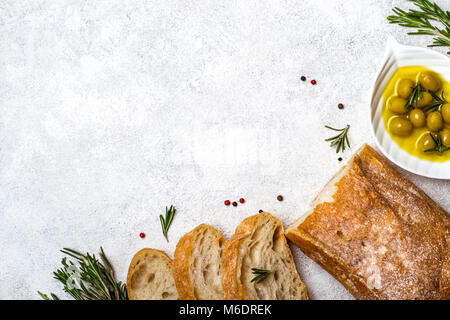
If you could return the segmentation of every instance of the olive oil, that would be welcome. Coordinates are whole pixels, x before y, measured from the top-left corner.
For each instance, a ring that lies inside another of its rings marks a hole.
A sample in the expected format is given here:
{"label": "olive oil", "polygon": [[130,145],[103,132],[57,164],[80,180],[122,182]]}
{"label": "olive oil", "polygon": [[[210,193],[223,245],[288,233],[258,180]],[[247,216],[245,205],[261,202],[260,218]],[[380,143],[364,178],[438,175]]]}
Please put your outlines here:
{"label": "olive oil", "polygon": [[[416,83],[417,74],[420,72],[430,71],[440,79],[441,83],[441,89],[435,93],[440,96],[443,89],[446,97],[450,98],[450,83],[445,80],[441,75],[425,67],[419,66],[408,66],[398,68],[392,76],[383,91],[383,96],[382,117],[384,122],[384,126],[386,130],[395,143],[402,149],[412,155],[422,159],[434,162],[444,162],[450,160],[450,150],[441,154],[437,152],[429,152],[425,153],[417,149],[417,142],[423,135],[428,134],[429,130],[426,126],[419,128],[414,128],[410,134],[406,136],[401,136],[393,134],[389,129],[389,120],[399,114],[395,114],[387,108],[387,101],[389,97],[399,95],[396,91],[396,84],[399,79],[408,79]],[[450,124],[444,124],[444,128],[450,129]],[[406,118],[409,116],[407,115],[401,115],[401,117]]]}

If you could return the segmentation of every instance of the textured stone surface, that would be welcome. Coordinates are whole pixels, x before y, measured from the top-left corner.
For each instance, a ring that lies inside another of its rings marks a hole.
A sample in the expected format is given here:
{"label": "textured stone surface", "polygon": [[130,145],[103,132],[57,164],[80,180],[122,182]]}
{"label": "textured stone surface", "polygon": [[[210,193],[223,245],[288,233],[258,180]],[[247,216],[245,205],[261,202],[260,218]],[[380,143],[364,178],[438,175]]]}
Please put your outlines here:
{"label": "textured stone surface", "polygon": [[[125,279],[128,264],[134,252],[144,246],[166,250],[171,257],[179,236],[203,222],[217,226],[228,238],[241,220],[261,209],[271,212],[287,224],[303,212],[313,197],[342,164],[323,139],[330,134],[323,126],[351,124],[350,139],[353,147],[343,155],[344,161],[364,142],[373,143],[369,128],[368,113],[369,90],[388,34],[393,34],[401,43],[423,45],[428,44],[429,38],[407,36],[405,30],[387,23],[385,19],[394,5],[409,6],[402,1],[199,1],[133,1],[11,1],[0,2],[0,251],[0,298],[35,299],[37,289],[65,296],[51,274],[60,264],[59,248],[65,247],[94,252],[102,245],[115,266],[118,279]],[[313,299],[351,299],[345,289],[318,266],[293,247],[297,265]],[[446,209],[450,209],[449,182],[428,179],[403,172]],[[169,244],[162,237],[158,216],[171,203],[179,209],[169,233]],[[248,201],[236,208],[223,206],[224,199],[237,200],[241,197]],[[301,74],[318,80],[316,86],[298,80]],[[276,200],[278,193],[284,196],[283,203]],[[450,1],[438,1],[449,9]],[[148,235],[145,239],[138,238],[141,231]],[[344,111],[337,108],[338,102],[345,105]]]}

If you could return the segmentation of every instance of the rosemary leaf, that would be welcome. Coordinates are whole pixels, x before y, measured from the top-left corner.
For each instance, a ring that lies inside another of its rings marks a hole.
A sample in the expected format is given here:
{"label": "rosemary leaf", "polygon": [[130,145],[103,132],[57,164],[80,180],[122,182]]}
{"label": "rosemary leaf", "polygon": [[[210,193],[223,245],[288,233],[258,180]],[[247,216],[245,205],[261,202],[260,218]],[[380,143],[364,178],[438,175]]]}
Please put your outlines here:
{"label": "rosemary leaf", "polygon": [[405,104],[405,109],[408,109],[413,103],[417,106],[419,98],[422,99],[423,95],[423,92],[420,83],[413,87],[410,87],[413,89]]}
{"label": "rosemary leaf", "polygon": [[262,282],[268,277],[271,272],[271,271],[263,269],[253,268],[252,269],[252,274],[257,275],[250,281],[255,283],[258,284]]}
{"label": "rosemary leaf", "polygon": [[350,127],[351,126],[347,125],[344,128],[340,129],[334,128],[330,126],[326,125],[325,127],[331,130],[340,132],[339,134],[329,138],[325,139],[326,142],[331,141],[330,146],[331,147],[335,147],[336,145],[336,153],[339,153],[339,151],[344,151],[346,147],[346,143],[349,148],[351,146],[350,145],[348,137],[348,131]]}
{"label": "rosemary leaf", "polygon": [[176,210],[172,204],[168,209],[166,205],[165,217],[164,217],[161,215],[159,216],[162,230],[163,234],[166,239],[166,241],[168,241],[168,237],[167,235],[168,229],[169,229],[176,211]]}
{"label": "rosemary leaf", "polygon": [[439,132],[437,132],[436,137],[431,133],[429,133],[432,139],[435,144],[435,147],[424,150],[424,152],[437,152],[441,154],[449,150],[450,150],[450,147],[445,147],[442,143]]}
{"label": "rosemary leaf", "polygon": [[[93,254],[82,254],[72,249],[64,248],[61,252],[72,258],[77,262],[68,261],[66,256],[61,260],[62,268],[58,269],[54,272],[54,278],[63,284],[63,290],[77,300],[127,300],[128,298],[126,287],[124,283],[116,281],[113,269],[111,264],[107,258],[102,247],[100,247],[100,255],[101,261],[96,258]],[[51,300],[48,296],[38,291],[42,299]],[[54,300],[59,299],[53,292],[50,297]]]}
{"label": "rosemary leaf", "polygon": [[[406,11],[396,7],[392,10],[394,14],[387,17],[389,23],[397,24],[403,27],[417,29],[415,31],[407,33],[411,35],[430,35],[434,36],[432,43],[427,46],[434,47],[440,46],[445,47],[450,47],[450,11],[443,10],[435,3],[428,0],[408,0],[416,6],[418,10],[412,9]],[[430,21],[434,21],[433,25]],[[450,54],[449,50],[446,54]]]}

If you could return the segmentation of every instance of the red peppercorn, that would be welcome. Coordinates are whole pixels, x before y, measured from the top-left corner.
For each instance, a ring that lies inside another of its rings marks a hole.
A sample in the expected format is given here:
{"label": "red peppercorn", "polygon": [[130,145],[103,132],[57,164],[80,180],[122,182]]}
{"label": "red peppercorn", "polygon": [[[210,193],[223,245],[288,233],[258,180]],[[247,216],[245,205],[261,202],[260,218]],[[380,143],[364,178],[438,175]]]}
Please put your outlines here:
{"label": "red peppercorn", "polygon": [[240,198],[239,202],[242,203],[246,202],[245,201],[245,199],[244,198]]}
{"label": "red peppercorn", "polygon": [[316,83],[316,80],[312,79],[314,80],[311,80],[311,84],[314,85],[316,85],[317,81]]}
{"label": "red peppercorn", "polygon": [[224,203],[227,207],[228,206],[231,204],[230,200],[225,200]]}
{"label": "red peppercorn", "polygon": [[140,238],[145,238],[145,233],[141,233],[139,234]]}

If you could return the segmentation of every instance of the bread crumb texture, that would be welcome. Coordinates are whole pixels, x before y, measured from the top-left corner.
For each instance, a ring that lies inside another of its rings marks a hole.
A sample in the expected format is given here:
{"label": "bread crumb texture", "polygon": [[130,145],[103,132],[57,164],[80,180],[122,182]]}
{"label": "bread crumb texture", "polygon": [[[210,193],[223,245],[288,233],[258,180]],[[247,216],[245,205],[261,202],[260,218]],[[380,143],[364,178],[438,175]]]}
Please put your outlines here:
{"label": "bread crumb texture", "polygon": [[[238,226],[235,233],[225,248],[223,263],[224,274],[223,279],[223,286],[226,299],[239,299],[266,300],[270,299],[289,300],[308,299],[305,287],[301,280],[294,263],[291,252],[286,240],[281,222],[267,212],[264,212],[246,219]],[[251,268],[265,269],[270,271],[269,275],[262,283],[250,282],[255,276],[252,272]]]}
{"label": "bread crumb texture", "polygon": [[158,250],[145,248],[135,254],[130,264],[127,280],[127,289],[130,300],[174,300],[178,299],[178,295],[172,274],[172,262],[168,256],[163,252]]}

